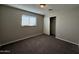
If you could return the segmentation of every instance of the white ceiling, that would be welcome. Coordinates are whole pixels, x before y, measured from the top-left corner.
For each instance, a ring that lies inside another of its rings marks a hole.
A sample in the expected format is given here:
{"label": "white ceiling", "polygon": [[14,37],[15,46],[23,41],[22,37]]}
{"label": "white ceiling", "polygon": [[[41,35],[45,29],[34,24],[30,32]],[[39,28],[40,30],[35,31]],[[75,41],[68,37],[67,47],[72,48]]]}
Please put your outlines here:
{"label": "white ceiling", "polygon": [[40,8],[40,5],[38,4],[7,4],[10,6],[14,7],[28,11],[40,14],[44,15],[48,14],[49,10],[49,9],[53,9],[53,11],[58,10],[64,10],[68,9],[79,8],[79,5],[77,4],[46,4],[46,7],[44,8]]}

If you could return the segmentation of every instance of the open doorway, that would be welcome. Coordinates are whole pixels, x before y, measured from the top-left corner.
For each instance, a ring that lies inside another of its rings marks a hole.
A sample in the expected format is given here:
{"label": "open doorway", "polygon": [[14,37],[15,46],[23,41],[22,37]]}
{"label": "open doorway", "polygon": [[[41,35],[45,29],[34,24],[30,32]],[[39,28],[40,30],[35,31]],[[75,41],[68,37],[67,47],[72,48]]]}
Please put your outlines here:
{"label": "open doorway", "polygon": [[54,17],[50,17],[50,35],[55,37],[56,35],[56,16]]}

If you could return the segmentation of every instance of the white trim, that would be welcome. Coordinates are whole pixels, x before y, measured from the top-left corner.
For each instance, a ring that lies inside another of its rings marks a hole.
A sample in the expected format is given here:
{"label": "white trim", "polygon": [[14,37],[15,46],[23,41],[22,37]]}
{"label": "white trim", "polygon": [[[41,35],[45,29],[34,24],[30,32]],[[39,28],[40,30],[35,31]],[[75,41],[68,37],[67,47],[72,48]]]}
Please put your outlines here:
{"label": "white trim", "polygon": [[36,36],[41,35],[43,33],[38,33],[40,34],[37,34],[26,37],[19,39],[12,41],[5,43],[0,45],[1,46],[9,44],[22,40],[30,38]]}
{"label": "white trim", "polygon": [[79,44],[76,43],[71,41],[67,40],[57,37],[56,38],[58,39],[71,43],[79,46]]}

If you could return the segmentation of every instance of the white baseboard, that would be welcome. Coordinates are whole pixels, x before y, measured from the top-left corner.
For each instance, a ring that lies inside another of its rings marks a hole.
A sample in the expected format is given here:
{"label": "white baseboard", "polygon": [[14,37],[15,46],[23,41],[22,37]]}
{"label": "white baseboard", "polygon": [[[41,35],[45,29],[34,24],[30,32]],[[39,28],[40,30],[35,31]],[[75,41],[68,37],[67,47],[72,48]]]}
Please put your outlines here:
{"label": "white baseboard", "polygon": [[79,44],[76,43],[71,41],[67,40],[57,37],[56,38],[58,39],[71,43],[79,46]]}
{"label": "white baseboard", "polygon": [[38,33],[40,34],[37,34],[26,37],[19,39],[12,41],[5,43],[0,45],[1,46],[9,44],[22,40],[30,38],[36,36],[41,35],[43,33]]}

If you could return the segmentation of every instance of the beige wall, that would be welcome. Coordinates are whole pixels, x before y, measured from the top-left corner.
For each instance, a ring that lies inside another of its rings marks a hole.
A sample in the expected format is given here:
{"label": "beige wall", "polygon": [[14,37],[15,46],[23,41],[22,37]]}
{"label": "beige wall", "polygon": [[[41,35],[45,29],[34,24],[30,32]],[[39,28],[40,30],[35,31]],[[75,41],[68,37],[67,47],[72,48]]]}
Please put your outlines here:
{"label": "beige wall", "polygon": [[76,8],[76,9],[69,10],[63,11],[58,12],[57,15],[56,28],[56,37],[61,39],[69,41],[74,43],[79,44],[79,9]]}
{"label": "beige wall", "polygon": [[[74,8],[72,9],[63,10],[55,11],[52,13],[52,16],[56,16],[56,37],[63,40],[71,42],[77,44],[79,44],[79,9],[77,8]],[[44,25],[44,34],[45,33],[49,35],[50,33],[50,22],[48,17],[48,21],[47,19],[46,22],[44,18],[44,23],[47,25]],[[47,28],[48,29],[49,27],[49,30],[45,30]],[[46,17],[45,16],[45,18],[46,18]],[[49,24],[46,24],[47,23]]]}
{"label": "beige wall", "polygon": [[50,16],[46,15],[44,17],[44,26],[43,30],[44,28],[44,33],[50,35],[50,24],[49,17]]}
{"label": "beige wall", "polygon": [[[27,37],[34,35],[39,35],[37,34],[43,33],[43,20],[44,16],[37,14],[29,12],[24,11],[9,7],[5,6],[0,6],[0,45],[3,44],[4,44],[11,41],[15,41],[15,40]],[[22,14],[28,15],[32,15],[37,17],[37,26],[33,27],[22,27],[21,25],[21,21],[22,17],[21,19]]]}

